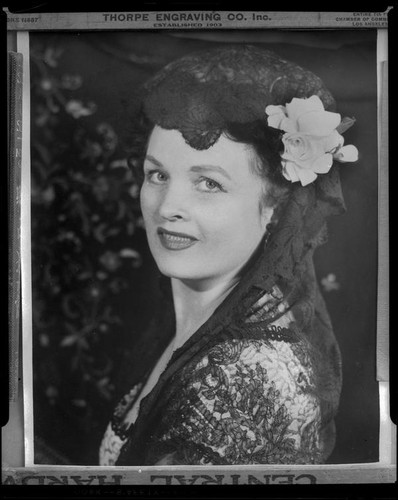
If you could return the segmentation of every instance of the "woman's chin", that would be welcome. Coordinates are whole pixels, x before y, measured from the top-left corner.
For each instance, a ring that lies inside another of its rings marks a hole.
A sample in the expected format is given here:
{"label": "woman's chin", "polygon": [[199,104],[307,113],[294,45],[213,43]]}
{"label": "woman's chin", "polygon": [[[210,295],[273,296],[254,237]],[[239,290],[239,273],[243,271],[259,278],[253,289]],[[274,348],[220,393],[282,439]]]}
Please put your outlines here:
{"label": "woman's chin", "polygon": [[203,273],[203,271],[195,270],[191,268],[180,266],[165,265],[165,263],[157,263],[160,272],[165,276],[176,279],[183,280],[198,280],[207,279],[208,276]]}
{"label": "woman's chin", "polygon": [[187,259],[170,257],[162,255],[161,259],[155,257],[155,261],[160,272],[167,277],[182,280],[207,280],[211,275],[211,273],[204,262],[200,263],[191,258]]}

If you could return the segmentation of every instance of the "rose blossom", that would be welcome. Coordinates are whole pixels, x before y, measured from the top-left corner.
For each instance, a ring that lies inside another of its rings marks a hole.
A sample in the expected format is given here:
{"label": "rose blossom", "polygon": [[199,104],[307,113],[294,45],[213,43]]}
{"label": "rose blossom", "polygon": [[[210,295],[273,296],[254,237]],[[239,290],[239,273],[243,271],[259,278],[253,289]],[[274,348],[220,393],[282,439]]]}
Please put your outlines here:
{"label": "rose blossom", "polygon": [[343,146],[344,138],[335,130],[341,124],[341,116],[337,113],[325,111],[322,102],[319,97],[315,95],[307,99],[301,99],[295,98],[285,106],[268,105],[266,109],[269,126],[286,131],[282,138],[285,149],[282,155],[282,172],[285,178],[292,182],[300,181],[303,187],[316,179],[318,174],[323,174],[329,171],[335,159],[341,162],[358,160],[358,152],[355,146]]}

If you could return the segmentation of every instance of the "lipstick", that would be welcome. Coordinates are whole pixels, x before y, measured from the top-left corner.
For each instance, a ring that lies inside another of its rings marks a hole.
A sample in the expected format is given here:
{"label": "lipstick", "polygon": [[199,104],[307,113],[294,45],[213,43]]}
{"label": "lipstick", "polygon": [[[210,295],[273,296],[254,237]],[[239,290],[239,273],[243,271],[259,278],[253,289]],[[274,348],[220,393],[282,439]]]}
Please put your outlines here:
{"label": "lipstick", "polygon": [[158,228],[157,232],[161,243],[166,249],[171,250],[182,250],[190,247],[195,244],[198,240],[194,237],[184,233],[168,231],[168,230],[162,228]]}

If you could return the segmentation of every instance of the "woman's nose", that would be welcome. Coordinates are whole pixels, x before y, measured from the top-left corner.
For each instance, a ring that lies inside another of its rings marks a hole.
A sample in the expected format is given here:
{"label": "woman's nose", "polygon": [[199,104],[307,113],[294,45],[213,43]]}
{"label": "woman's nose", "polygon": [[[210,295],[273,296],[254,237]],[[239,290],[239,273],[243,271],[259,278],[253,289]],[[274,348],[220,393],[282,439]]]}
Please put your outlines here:
{"label": "woman's nose", "polygon": [[164,191],[158,210],[160,216],[164,219],[170,220],[183,219],[187,219],[189,216],[189,196],[187,196],[187,193],[183,186],[174,185],[170,184]]}

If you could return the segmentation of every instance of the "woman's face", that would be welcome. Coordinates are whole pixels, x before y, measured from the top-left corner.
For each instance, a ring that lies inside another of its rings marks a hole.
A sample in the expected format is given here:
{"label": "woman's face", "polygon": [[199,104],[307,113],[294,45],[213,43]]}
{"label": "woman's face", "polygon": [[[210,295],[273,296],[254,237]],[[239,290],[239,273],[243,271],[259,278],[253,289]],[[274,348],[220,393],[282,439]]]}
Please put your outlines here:
{"label": "woman's face", "polygon": [[264,192],[264,181],[252,171],[253,151],[246,145],[231,140],[223,136],[209,149],[200,151],[192,148],[187,144],[179,131],[162,129],[156,125],[151,135],[144,165],[145,178],[141,191],[141,205],[150,249],[161,272],[169,277],[185,280],[198,280],[204,284],[236,276],[256,249],[264,235],[266,226],[272,214],[272,209],[262,208],[261,198]]}

